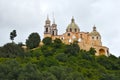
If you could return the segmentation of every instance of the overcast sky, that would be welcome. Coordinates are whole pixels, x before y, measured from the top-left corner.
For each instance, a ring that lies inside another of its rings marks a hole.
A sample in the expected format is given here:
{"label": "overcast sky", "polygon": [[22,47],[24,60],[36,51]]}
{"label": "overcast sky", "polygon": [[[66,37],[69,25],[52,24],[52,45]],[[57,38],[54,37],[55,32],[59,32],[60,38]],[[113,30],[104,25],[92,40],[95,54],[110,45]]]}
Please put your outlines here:
{"label": "overcast sky", "polygon": [[90,32],[92,31],[92,28],[94,24],[96,25],[97,29],[97,31],[99,31],[102,37],[102,42],[105,46],[109,47],[111,53],[117,56],[120,56],[120,32],[120,0],[0,0],[0,46],[2,46],[7,43],[10,42],[9,35],[10,33],[14,28],[17,32],[17,36],[15,39],[15,43],[22,42],[24,43],[28,37],[30,33],[34,32],[38,32],[43,39],[44,25],[47,15],[48,14],[52,22],[53,20],[53,14],[54,12],[55,20],[56,24],[58,25],[58,29],[59,33],[60,34],[64,33],[67,26],[70,22],[73,15],[75,19],[75,20],[79,27],[81,31]]}

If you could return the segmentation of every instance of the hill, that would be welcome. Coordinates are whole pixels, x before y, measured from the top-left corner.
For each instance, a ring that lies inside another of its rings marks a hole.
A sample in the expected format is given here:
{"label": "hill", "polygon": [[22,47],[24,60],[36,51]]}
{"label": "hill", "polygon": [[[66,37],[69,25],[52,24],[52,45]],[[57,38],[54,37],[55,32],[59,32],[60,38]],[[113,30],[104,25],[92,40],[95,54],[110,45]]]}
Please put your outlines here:
{"label": "hill", "polygon": [[113,55],[108,56],[110,57],[102,56],[94,56],[95,50],[92,48],[88,51],[83,50],[79,48],[79,46],[75,43],[68,45],[62,43],[58,41],[55,41],[57,42],[47,44],[35,49],[31,50],[23,51],[18,44],[9,43],[0,48],[0,79],[3,80],[120,80],[120,57],[118,58]]}

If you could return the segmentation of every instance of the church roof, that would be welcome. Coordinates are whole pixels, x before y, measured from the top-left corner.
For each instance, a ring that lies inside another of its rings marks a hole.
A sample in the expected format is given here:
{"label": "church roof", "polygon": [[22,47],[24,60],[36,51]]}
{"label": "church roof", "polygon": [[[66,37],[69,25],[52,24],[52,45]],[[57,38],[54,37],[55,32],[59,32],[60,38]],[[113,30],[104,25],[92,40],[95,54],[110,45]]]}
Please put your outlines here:
{"label": "church roof", "polygon": [[93,30],[90,34],[90,36],[100,36],[100,34],[101,33],[97,32],[95,25],[93,28]]}
{"label": "church roof", "polygon": [[50,24],[49,16],[47,14],[47,17],[46,24]]}
{"label": "church roof", "polygon": [[67,27],[67,29],[71,28],[72,29],[79,29],[78,25],[76,24],[74,18],[73,19],[72,17],[71,22]]}

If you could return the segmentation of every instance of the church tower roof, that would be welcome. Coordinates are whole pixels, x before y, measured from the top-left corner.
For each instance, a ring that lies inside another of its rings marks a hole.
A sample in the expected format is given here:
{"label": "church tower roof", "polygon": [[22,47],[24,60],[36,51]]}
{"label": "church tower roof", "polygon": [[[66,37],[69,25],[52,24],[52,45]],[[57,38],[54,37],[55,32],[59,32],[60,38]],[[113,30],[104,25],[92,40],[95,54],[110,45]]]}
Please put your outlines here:
{"label": "church tower roof", "polygon": [[75,29],[78,30],[79,33],[80,30],[78,26],[75,22],[74,16],[73,18],[72,16],[71,22],[67,27],[67,29],[65,30],[67,30],[71,29],[72,33]]}
{"label": "church tower roof", "polygon": [[93,30],[90,34],[90,36],[100,36],[100,33],[96,30],[96,26],[94,24],[93,29]]}
{"label": "church tower roof", "polygon": [[55,18],[53,13],[53,20],[52,27],[56,27],[57,25],[55,22]]}
{"label": "church tower roof", "polygon": [[51,20],[50,22],[49,17],[47,14],[47,17],[46,24],[50,24]]}

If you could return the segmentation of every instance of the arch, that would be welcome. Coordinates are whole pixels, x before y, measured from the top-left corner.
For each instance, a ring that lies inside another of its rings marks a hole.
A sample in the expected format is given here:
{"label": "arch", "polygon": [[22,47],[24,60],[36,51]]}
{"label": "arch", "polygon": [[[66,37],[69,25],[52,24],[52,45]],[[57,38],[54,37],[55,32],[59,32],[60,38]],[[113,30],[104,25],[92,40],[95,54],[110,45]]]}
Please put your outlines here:
{"label": "arch", "polygon": [[75,32],[77,32],[77,29],[75,27]]}
{"label": "arch", "polygon": [[56,32],[52,31],[52,35],[54,35],[54,33]]}
{"label": "arch", "polygon": [[99,51],[99,55],[105,55],[105,50],[104,49],[100,49]]}
{"label": "arch", "polygon": [[69,36],[70,36],[70,33],[66,34]]}
{"label": "arch", "polygon": [[72,28],[70,28],[70,32],[72,32]]}
{"label": "arch", "polygon": [[46,28],[46,32],[48,32],[48,28]]}
{"label": "arch", "polygon": [[97,35],[96,39],[98,40],[99,38]]}

